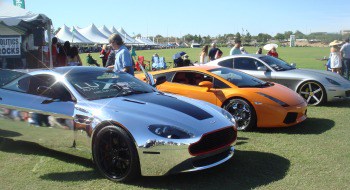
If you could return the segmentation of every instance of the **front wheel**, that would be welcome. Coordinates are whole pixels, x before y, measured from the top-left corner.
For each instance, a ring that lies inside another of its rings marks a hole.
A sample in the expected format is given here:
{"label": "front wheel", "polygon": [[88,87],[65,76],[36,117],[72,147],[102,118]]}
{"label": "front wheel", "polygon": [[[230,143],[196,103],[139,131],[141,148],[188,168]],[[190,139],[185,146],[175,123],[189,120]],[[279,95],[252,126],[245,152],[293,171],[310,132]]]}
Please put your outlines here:
{"label": "front wheel", "polygon": [[304,83],[299,87],[298,92],[298,94],[304,98],[309,105],[318,105],[322,104],[325,100],[326,95],[325,91],[323,87],[320,83],[312,81],[309,81]]}
{"label": "front wheel", "polygon": [[110,180],[120,182],[126,182],[132,180],[140,175],[140,169],[138,155],[134,144],[132,140],[123,129],[115,126],[107,126],[100,130],[96,136],[93,146],[93,157],[96,164],[101,173]]}
{"label": "front wheel", "polygon": [[237,129],[239,130],[246,131],[250,130],[256,126],[256,114],[254,109],[252,105],[247,101],[243,99],[239,98],[234,98],[230,100],[229,101],[229,102],[224,105],[223,108],[229,112],[235,118],[237,125]]}

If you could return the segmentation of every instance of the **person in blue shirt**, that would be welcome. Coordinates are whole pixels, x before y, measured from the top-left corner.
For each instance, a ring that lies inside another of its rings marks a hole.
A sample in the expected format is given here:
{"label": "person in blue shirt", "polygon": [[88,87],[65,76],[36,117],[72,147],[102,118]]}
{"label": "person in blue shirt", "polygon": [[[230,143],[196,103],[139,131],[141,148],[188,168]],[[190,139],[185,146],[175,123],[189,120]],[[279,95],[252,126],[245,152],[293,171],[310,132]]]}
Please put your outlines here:
{"label": "person in blue shirt", "polygon": [[134,75],[134,70],[132,60],[132,58],[129,51],[125,45],[120,35],[113,33],[109,38],[109,42],[111,46],[114,50],[115,54],[115,61],[114,65],[111,65],[106,68],[113,69],[114,72],[119,72],[121,71],[126,72],[132,75]]}

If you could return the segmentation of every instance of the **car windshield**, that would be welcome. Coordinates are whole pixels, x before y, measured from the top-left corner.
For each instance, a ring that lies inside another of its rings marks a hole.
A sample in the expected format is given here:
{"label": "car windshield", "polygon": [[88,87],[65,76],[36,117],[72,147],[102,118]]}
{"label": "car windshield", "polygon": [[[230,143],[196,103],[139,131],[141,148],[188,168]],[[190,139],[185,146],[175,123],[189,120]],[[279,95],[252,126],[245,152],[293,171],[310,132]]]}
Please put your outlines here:
{"label": "car windshield", "polygon": [[208,71],[210,72],[225,79],[236,86],[241,88],[248,87],[266,87],[271,85],[270,83],[266,82],[251,76],[242,72],[237,71],[232,69],[226,68],[216,68]]}
{"label": "car windshield", "polygon": [[275,70],[278,71],[283,71],[295,69],[295,68],[284,61],[280,59],[270,56],[264,56],[260,58],[260,59],[266,63]]}
{"label": "car windshield", "polygon": [[126,96],[134,94],[150,93],[155,91],[151,86],[137,79],[129,74],[123,72],[117,73],[106,70],[91,70],[89,71],[85,71],[72,73],[68,73],[66,76],[67,79],[78,92],[86,99],[91,100],[110,98],[121,96]]}

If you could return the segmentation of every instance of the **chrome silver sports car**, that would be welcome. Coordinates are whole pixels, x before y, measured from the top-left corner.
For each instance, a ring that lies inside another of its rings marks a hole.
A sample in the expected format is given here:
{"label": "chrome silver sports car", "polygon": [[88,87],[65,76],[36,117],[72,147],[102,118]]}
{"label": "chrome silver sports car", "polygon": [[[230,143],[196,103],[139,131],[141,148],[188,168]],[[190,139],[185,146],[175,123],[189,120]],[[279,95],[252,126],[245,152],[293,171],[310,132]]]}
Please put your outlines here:
{"label": "chrome silver sports car", "polygon": [[217,65],[237,69],[263,80],[275,82],[286,86],[300,94],[309,104],[316,105],[329,101],[340,100],[350,98],[350,81],[334,73],[326,71],[309,69],[298,69],[282,60],[271,56],[250,54],[244,54],[240,55],[234,55],[221,58],[208,63],[208,65]]}
{"label": "chrome silver sports car", "polygon": [[[91,67],[63,67],[50,70],[18,71],[0,70],[0,104],[3,108],[39,114],[74,121],[72,127],[31,127],[29,136],[21,138],[27,141],[33,141],[52,149],[92,158],[103,175],[114,181],[128,181],[139,175],[159,175],[200,170],[219,165],[232,157],[234,152],[233,144],[237,136],[237,132],[234,119],[227,111],[205,102],[160,92],[151,86],[125,73],[115,73],[103,68]],[[8,130],[15,130],[23,135],[28,131],[28,126],[22,127],[12,125]],[[0,136],[6,125],[0,121]]]}

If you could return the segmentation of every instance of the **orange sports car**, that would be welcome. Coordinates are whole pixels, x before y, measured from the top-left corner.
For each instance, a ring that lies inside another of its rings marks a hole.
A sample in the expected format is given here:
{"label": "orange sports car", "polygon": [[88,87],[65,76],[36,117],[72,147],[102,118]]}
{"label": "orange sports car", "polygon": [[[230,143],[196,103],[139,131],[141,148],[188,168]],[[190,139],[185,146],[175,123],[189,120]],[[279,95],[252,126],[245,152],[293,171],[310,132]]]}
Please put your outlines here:
{"label": "orange sports car", "polygon": [[[249,130],[255,127],[285,127],[297,124],[306,119],[307,105],[304,99],[291,89],[276,83],[265,82],[242,72],[224,67],[214,66],[194,66],[192,67],[183,67],[166,70],[151,72],[155,79],[162,79],[166,81],[156,87],[161,91],[176,94],[209,102],[225,109],[231,113],[236,120],[238,129],[241,130]],[[145,80],[144,76],[137,75],[138,79]]]}

